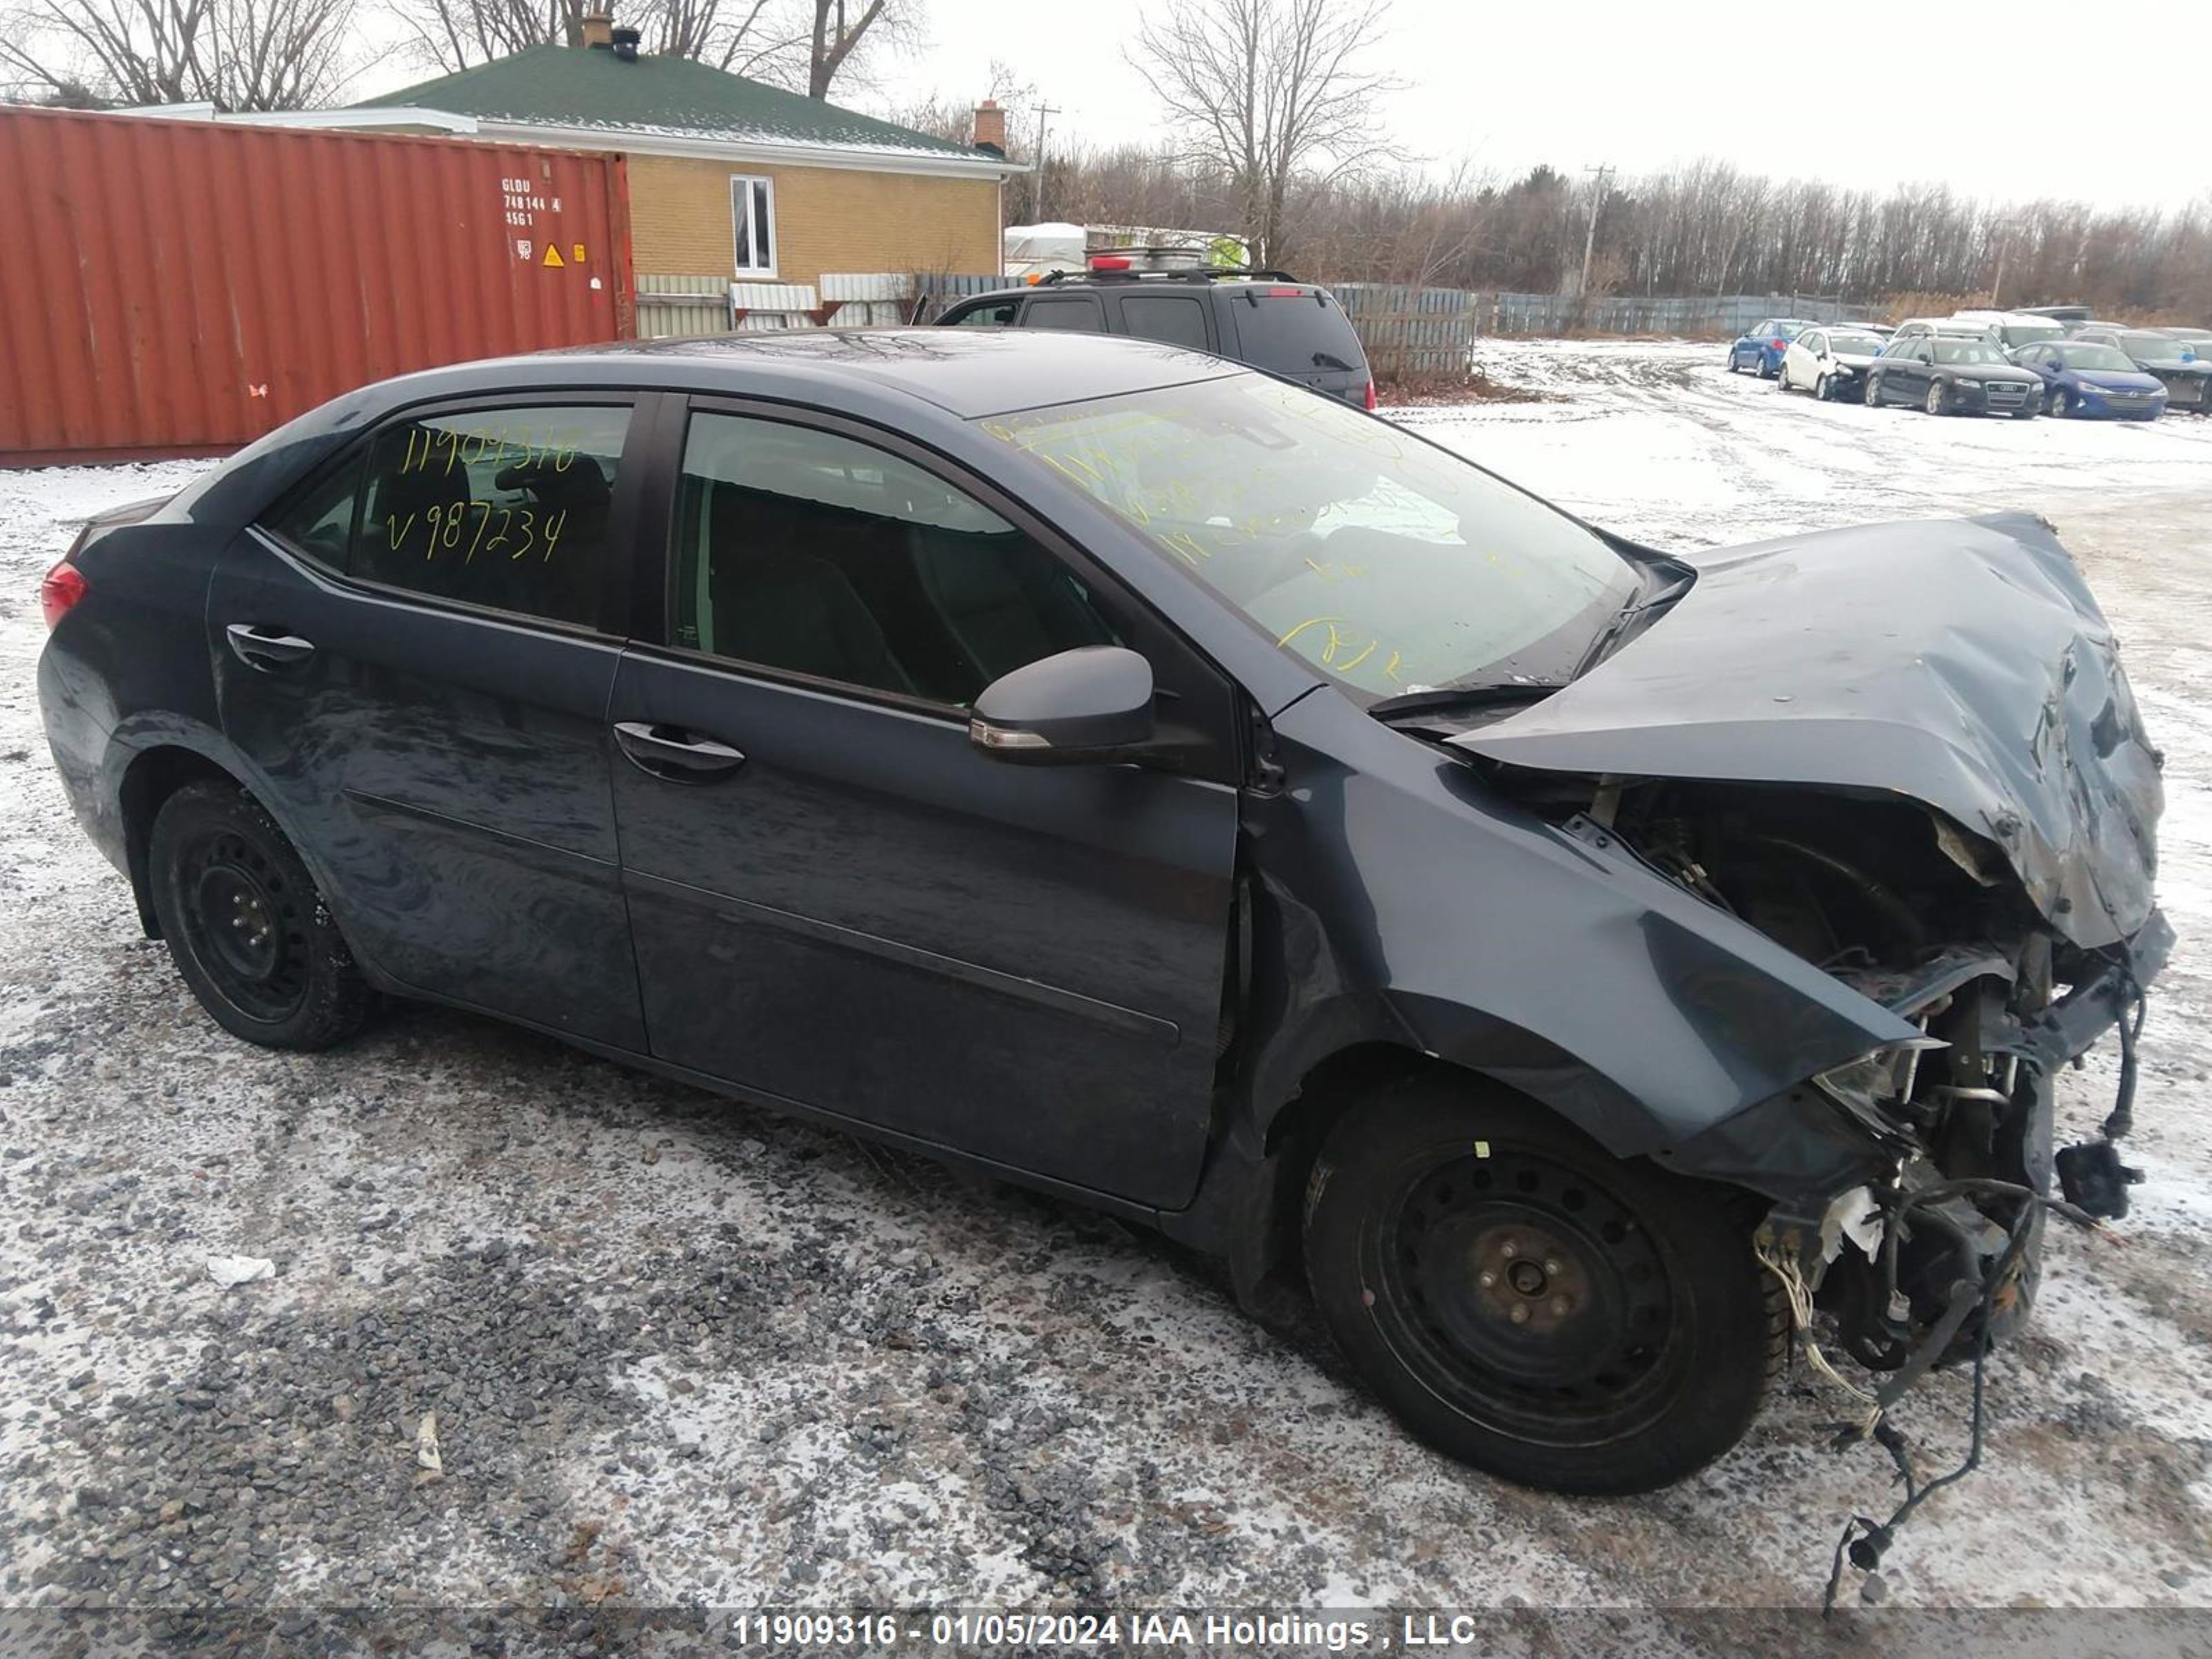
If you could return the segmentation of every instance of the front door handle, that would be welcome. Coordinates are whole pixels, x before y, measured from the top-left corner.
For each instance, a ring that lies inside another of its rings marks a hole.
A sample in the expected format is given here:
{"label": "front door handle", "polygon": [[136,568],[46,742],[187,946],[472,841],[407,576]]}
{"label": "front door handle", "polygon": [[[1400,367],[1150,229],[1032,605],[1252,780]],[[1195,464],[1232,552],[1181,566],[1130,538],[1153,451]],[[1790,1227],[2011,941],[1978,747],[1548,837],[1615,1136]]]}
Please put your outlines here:
{"label": "front door handle", "polygon": [[250,666],[264,670],[303,663],[313,656],[316,648],[312,641],[300,636],[274,633],[261,625],[239,623],[228,625],[225,632],[232,652]]}
{"label": "front door handle", "polygon": [[612,727],[618,744],[632,761],[655,775],[664,775],[662,769],[705,776],[729,772],[744,764],[744,754],[730,745],[663,724],[624,720]]}

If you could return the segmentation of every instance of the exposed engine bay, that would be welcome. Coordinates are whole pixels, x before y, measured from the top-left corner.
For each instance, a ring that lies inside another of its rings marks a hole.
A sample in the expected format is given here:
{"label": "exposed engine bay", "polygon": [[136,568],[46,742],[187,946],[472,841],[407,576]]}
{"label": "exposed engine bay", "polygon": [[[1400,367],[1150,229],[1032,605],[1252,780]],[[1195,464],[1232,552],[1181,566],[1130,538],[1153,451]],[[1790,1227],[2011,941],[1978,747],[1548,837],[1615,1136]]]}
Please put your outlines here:
{"label": "exposed engine bay", "polygon": [[[1698,781],[1586,780],[1522,772],[1510,781],[1523,801],[1606,830],[1656,869],[1917,1026],[1925,1034],[1814,1078],[1802,1106],[1836,1113],[1880,1148],[1880,1168],[1842,1191],[1781,1194],[1753,1241],[1759,1260],[1784,1284],[1808,1361],[1856,1402],[1838,1443],[1878,1439],[1897,1462],[1907,1498],[1887,1520],[1854,1519],[1837,1557],[1871,1571],[1899,1524],[1927,1492],[1972,1469],[1981,1455],[1981,1369],[1992,1345],[2021,1326],[2036,1298],[2042,1231],[2052,1215],[2086,1228],[2125,1214],[2135,1172],[2121,1163],[2117,1144],[2128,1133],[2146,981],[2161,966],[2172,936],[2155,914],[2134,939],[2087,949],[2063,938],[2030,902],[1996,850],[1917,801],[1801,788]],[[1977,1370],[1972,1448],[1960,1468],[1923,1483],[1887,1413],[1929,1370],[1964,1363]],[[2123,1048],[2118,1097],[2098,1139],[2053,1151],[2053,1077],[2111,1028]],[[1815,1313],[1830,1316],[1841,1350],[1882,1381],[1870,1392],[1834,1370],[1813,1338]]]}

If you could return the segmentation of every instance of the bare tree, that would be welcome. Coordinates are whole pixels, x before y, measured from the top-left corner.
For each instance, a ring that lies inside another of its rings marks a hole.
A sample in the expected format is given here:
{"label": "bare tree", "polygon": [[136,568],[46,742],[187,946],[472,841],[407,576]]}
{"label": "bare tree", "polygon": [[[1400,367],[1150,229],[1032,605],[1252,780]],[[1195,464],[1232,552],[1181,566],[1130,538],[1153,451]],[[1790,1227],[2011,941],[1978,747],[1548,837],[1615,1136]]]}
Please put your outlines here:
{"label": "bare tree", "polygon": [[884,118],[902,126],[963,145],[972,142],[978,98],[988,96],[1008,112],[1006,155],[1016,160],[1025,160],[1030,152],[1023,141],[1025,131],[1015,115],[1038,102],[1039,94],[1035,82],[1023,80],[1002,60],[992,59],[984,88],[938,91],[919,99],[881,109]]}
{"label": "bare tree", "polygon": [[770,0],[654,0],[640,25],[661,54],[690,58],[733,73],[787,87],[795,82],[806,64],[809,38],[801,19],[790,5],[774,5]]}
{"label": "bare tree", "polygon": [[[622,8],[617,21],[637,27],[653,53],[695,59],[716,68],[824,99],[841,75],[850,77],[871,50],[890,38],[910,33],[919,15],[919,0],[867,0],[856,14],[848,15],[845,0],[641,0]],[[593,0],[389,0],[389,9],[409,33],[416,57],[451,73],[541,45],[580,46],[583,20]],[[191,4],[196,0],[139,0],[139,3]],[[40,4],[66,4],[70,0],[37,0]]]}
{"label": "bare tree", "polygon": [[1362,68],[1358,60],[1382,33],[1389,0],[1173,0],[1164,16],[1141,22],[1130,62],[1165,105],[1199,155],[1226,161],[1238,190],[1239,230],[1261,263],[1281,264],[1295,240],[1285,210],[1294,179],[1310,173],[1324,185],[1343,180],[1382,161],[1403,158],[1379,137],[1378,100],[1401,83]]}
{"label": "bare tree", "polygon": [[21,0],[0,11],[0,74],[47,101],[78,105],[148,105],[206,101],[226,112],[301,108],[331,100],[345,81],[343,58],[356,8],[355,0]]}
{"label": "bare tree", "polygon": [[856,67],[858,53],[896,40],[914,40],[920,24],[921,0],[853,0],[848,9],[848,0],[812,0],[807,95],[814,100],[826,100],[836,78]]}
{"label": "bare tree", "polygon": [[580,46],[588,0],[392,0],[389,11],[408,33],[416,56],[441,71],[454,72],[542,45]]}

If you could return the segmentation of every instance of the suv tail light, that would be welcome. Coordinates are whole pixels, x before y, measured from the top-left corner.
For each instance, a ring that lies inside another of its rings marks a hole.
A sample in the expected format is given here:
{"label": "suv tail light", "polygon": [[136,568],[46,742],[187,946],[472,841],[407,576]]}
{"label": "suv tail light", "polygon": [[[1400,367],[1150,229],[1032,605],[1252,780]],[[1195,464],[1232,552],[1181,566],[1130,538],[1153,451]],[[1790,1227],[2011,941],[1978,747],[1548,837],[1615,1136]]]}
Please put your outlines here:
{"label": "suv tail light", "polygon": [[1366,384],[1364,397],[1363,407],[1369,411],[1374,411],[1377,407],[1377,399],[1375,382],[1370,379]]}
{"label": "suv tail light", "polygon": [[66,556],[48,571],[40,584],[40,595],[45,624],[50,631],[57,627],[63,617],[86,593],[87,585],[82,575]]}
{"label": "suv tail light", "polygon": [[1789,341],[1781,337],[1775,337],[1770,341],[1770,346],[1774,349],[1779,350],[1786,348]]}

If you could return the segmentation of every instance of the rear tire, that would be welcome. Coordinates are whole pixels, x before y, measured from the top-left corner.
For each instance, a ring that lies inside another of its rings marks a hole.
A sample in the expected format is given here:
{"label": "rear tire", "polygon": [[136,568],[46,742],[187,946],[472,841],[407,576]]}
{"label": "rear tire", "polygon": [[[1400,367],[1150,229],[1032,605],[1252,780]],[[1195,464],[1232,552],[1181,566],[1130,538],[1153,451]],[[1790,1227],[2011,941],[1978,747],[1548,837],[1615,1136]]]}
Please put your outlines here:
{"label": "rear tire", "polygon": [[1662,1487],[1692,1474],[1741,1439],[1789,1349],[1789,1318],[1749,1247],[1750,1224],[1724,1190],[1620,1159],[1533,1103],[1439,1077],[1410,1083],[1352,1111],[1327,1139],[1309,1182],[1304,1216],[1305,1263],[1318,1310],[1336,1342],[1376,1395],[1416,1435],[1449,1455],[1522,1485],[1571,1493],[1626,1493]]}
{"label": "rear tire", "polygon": [[210,1015],[231,1034],[268,1047],[309,1050],[331,1046],[358,1032],[373,1010],[374,996],[304,864],[264,808],[243,789],[225,783],[195,782],[179,789],[161,806],[150,836],[149,877],[154,908],[177,969]]}
{"label": "rear tire", "polygon": [[1780,368],[1771,368],[1767,366],[1765,351],[1762,350],[1758,355],[1758,372],[1760,378],[1771,380],[1778,378]]}

